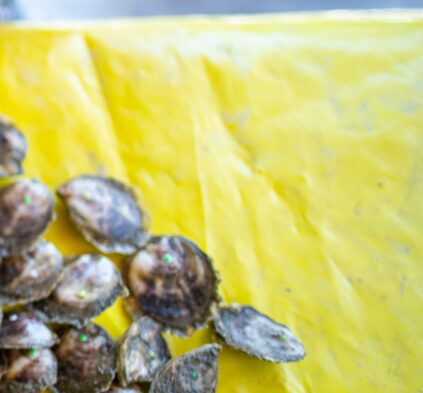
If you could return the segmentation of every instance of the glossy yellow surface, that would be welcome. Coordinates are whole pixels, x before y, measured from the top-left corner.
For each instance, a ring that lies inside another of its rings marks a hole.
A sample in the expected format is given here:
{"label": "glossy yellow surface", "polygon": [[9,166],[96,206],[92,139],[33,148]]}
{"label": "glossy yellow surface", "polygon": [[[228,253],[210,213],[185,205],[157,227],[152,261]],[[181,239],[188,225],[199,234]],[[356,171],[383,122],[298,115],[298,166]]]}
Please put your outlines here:
{"label": "glossy yellow surface", "polygon": [[[28,138],[30,149],[25,165],[26,175],[40,178],[53,188],[71,177],[82,173],[101,172],[130,183],[139,190],[151,218],[153,233],[181,233],[197,241],[213,258],[222,278],[220,291],[225,302],[249,303],[287,325],[304,341],[308,354],[303,363],[280,365],[267,364],[226,348],[221,355],[219,393],[293,392],[298,393],[418,393],[423,391],[423,45],[423,14],[419,12],[384,14],[321,14],[218,19],[194,18],[71,25],[59,29],[29,26],[0,27],[0,111],[16,120]],[[58,216],[47,235],[65,254],[92,251],[72,226],[62,205],[57,205]],[[98,319],[116,338],[126,329],[128,321],[119,303]],[[207,329],[186,340],[166,336],[175,356],[212,339]]]}

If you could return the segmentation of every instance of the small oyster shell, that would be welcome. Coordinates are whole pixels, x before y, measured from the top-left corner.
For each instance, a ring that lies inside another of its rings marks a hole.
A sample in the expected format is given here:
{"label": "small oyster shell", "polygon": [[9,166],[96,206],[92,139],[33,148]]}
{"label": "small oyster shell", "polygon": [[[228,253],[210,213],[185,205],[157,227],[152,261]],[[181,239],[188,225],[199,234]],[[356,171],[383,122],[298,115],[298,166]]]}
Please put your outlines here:
{"label": "small oyster shell", "polygon": [[0,178],[8,177],[22,174],[22,162],[25,157],[27,150],[27,143],[23,134],[10,122],[4,118],[0,117]]}
{"label": "small oyster shell", "polygon": [[54,245],[44,240],[40,240],[27,250],[20,255],[8,257],[0,261],[0,304],[11,306],[19,304],[23,304],[42,299],[48,296],[53,290],[60,277],[63,266],[62,256]]}
{"label": "small oyster shell", "polygon": [[127,255],[131,254],[148,239],[148,235],[144,232],[145,217],[136,201],[134,193],[131,188],[113,179],[99,176],[85,175],[76,178],[63,185],[57,190],[57,194],[62,198],[67,205],[72,219],[87,241],[91,243],[101,251],[105,253],[118,253]]}
{"label": "small oyster shell", "polygon": [[294,335],[289,328],[272,320],[251,307],[234,304],[220,308],[217,315],[214,320],[214,324],[216,331],[226,344],[234,348],[245,352],[250,355],[265,360],[273,362],[289,362],[298,361],[304,358],[305,354],[304,348],[302,344]]}
{"label": "small oyster shell", "polygon": [[62,338],[59,346],[56,351],[59,366],[58,379],[56,386],[57,390],[61,393],[96,393],[108,390],[115,376],[117,360],[117,350],[114,342],[107,332],[98,325],[90,324],[81,329],[72,328],[67,331]]}
{"label": "small oyster shell", "polygon": [[5,257],[21,253],[25,249],[32,245],[42,233],[46,230],[48,225],[53,218],[54,212],[54,200],[48,188],[40,182],[36,180],[21,180],[6,186],[0,189],[0,257]]}
{"label": "small oyster shell", "polygon": [[215,393],[218,380],[218,358],[221,348],[218,344],[210,344],[199,348],[169,362],[167,366],[156,375],[151,386],[150,393]]}
{"label": "small oyster shell", "polygon": [[5,315],[0,331],[0,348],[10,349],[47,348],[51,347],[58,342],[58,337],[42,322],[35,316],[27,312],[12,312]]}
{"label": "small oyster shell", "polygon": [[47,388],[55,384],[57,379],[57,361],[52,351],[48,349],[41,349],[37,350],[34,349],[30,350],[20,350],[2,351],[0,370],[3,368],[3,376],[0,380],[0,393],[41,393]]}
{"label": "small oyster shell", "polygon": [[126,388],[118,386],[119,385],[115,384],[111,386],[111,388],[106,392],[109,393],[142,393],[142,392],[137,386],[127,387]]}
{"label": "small oyster shell", "polygon": [[151,382],[155,374],[166,365],[170,358],[170,354],[166,343],[161,335],[162,327],[148,317],[141,317],[138,321],[134,322],[122,338],[119,343],[118,376],[122,386],[127,386],[134,383]]}
{"label": "small oyster shell", "polygon": [[39,310],[45,314],[50,322],[62,323],[66,323],[78,326],[84,325],[88,320],[97,316],[115,302],[119,295],[126,291],[120,272],[113,263],[107,258],[98,254],[85,254],[72,259],[64,268],[62,277],[51,295],[47,298],[35,304],[35,308]]}
{"label": "small oyster shell", "polygon": [[136,299],[141,311],[177,334],[184,335],[191,334],[195,329],[204,325],[211,316],[212,310],[218,301],[217,287],[218,283],[218,278],[213,268],[211,259],[205,254],[191,241],[180,236],[162,236],[153,238],[129,260],[126,273],[129,287],[132,294]]}

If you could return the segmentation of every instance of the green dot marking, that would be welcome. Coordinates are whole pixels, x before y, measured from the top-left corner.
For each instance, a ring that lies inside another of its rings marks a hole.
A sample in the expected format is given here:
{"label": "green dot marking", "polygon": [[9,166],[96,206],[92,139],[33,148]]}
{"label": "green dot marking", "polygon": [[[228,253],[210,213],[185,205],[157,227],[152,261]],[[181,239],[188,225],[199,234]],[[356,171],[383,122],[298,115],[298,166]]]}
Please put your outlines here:
{"label": "green dot marking", "polygon": [[32,199],[30,195],[25,195],[23,199],[23,203],[26,205],[30,205],[32,203]]}
{"label": "green dot marking", "polygon": [[87,191],[83,193],[83,198],[86,200],[90,200],[91,198],[91,196],[89,192]]}
{"label": "green dot marking", "polygon": [[198,372],[194,370],[193,371],[192,369],[191,374],[192,379],[197,379],[198,377]]}
{"label": "green dot marking", "polygon": [[282,341],[286,341],[287,339],[287,337],[283,334],[282,333],[279,337],[280,340]]}
{"label": "green dot marking", "polygon": [[152,351],[150,353],[150,359],[153,360],[157,359],[157,355],[156,352]]}
{"label": "green dot marking", "polygon": [[28,350],[28,355],[33,358],[36,356],[37,356],[38,352],[37,349],[33,348],[32,348]]}
{"label": "green dot marking", "polygon": [[172,263],[173,259],[172,255],[167,253],[165,255],[164,253],[163,260],[166,264],[168,264]]}
{"label": "green dot marking", "polygon": [[77,295],[80,299],[84,299],[86,297],[87,293],[85,290],[80,290],[77,294]]}
{"label": "green dot marking", "polygon": [[84,334],[80,334],[79,336],[79,340],[83,343],[87,342],[88,338],[88,336]]}

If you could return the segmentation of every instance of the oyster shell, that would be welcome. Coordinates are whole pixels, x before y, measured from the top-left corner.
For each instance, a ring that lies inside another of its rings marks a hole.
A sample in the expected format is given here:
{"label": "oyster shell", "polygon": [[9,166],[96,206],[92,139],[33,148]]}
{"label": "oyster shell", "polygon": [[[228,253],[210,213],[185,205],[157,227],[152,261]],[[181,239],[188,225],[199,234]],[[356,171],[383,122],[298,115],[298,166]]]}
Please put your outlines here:
{"label": "oyster shell", "polygon": [[252,307],[248,306],[234,304],[220,308],[214,320],[214,324],[216,331],[226,344],[234,348],[245,352],[250,355],[265,360],[273,362],[289,362],[298,361],[304,358],[305,354],[303,344],[294,335],[289,328],[272,320],[268,317],[260,313]]}
{"label": "oyster shell", "polygon": [[213,268],[211,259],[204,253],[192,241],[180,236],[162,236],[153,238],[129,260],[126,274],[130,290],[142,312],[171,330],[177,334],[184,335],[191,334],[195,329],[204,325],[210,317],[214,306],[218,301],[217,287],[218,283],[218,278]]}
{"label": "oyster shell", "polygon": [[78,326],[84,325],[88,320],[97,316],[115,302],[119,295],[126,291],[120,272],[113,263],[107,258],[98,254],[85,254],[71,259],[64,269],[62,277],[52,293],[49,297],[35,304],[35,308],[39,310],[45,314],[50,322],[62,323],[66,323]]}
{"label": "oyster shell", "polygon": [[210,344],[199,348],[169,362],[167,366],[156,375],[151,386],[150,393],[215,393],[218,380],[218,358],[221,348],[218,344]]}
{"label": "oyster shell", "polygon": [[51,347],[58,342],[58,337],[42,322],[35,316],[27,312],[12,312],[5,315],[0,331],[0,348],[12,349],[46,348]]}
{"label": "oyster shell", "polygon": [[10,184],[0,189],[0,257],[5,257],[21,253],[25,249],[32,245],[45,230],[52,219],[54,215],[54,201],[50,192],[47,187],[37,180],[22,180]]}
{"label": "oyster shell", "polygon": [[0,116],[0,178],[8,177],[16,175],[22,174],[22,163],[27,151],[27,143],[23,134],[10,122]]}
{"label": "oyster shell", "polygon": [[0,261],[0,304],[11,306],[19,304],[23,304],[42,299],[48,296],[53,290],[60,277],[63,266],[62,256],[54,245],[44,240],[40,240],[20,255],[8,257]]}
{"label": "oyster shell", "polygon": [[96,393],[106,391],[109,389],[115,376],[117,360],[117,350],[114,342],[107,332],[98,325],[90,324],[81,329],[72,328],[67,331],[62,338],[59,346],[56,351],[56,355],[58,360],[58,380],[55,388],[61,393]]}
{"label": "oyster shell", "polygon": [[170,354],[166,343],[161,335],[162,327],[146,316],[133,323],[122,338],[119,343],[118,374],[119,380],[122,386],[127,386],[134,383],[151,382],[155,374],[162,368],[163,368],[170,359]]}
{"label": "oyster shell", "polygon": [[108,389],[107,393],[142,393],[142,392],[137,386],[127,387],[125,388],[120,386],[116,384],[113,384],[109,390]]}
{"label": "oyster shell", "polygon": [[3,375],[0,379],[0,393],[39,393],[43,392],[45,388],[50,387],[56,383],[57,377],[57,361],[52,351],[48,349],[33,349],[29,350],[17,350],[3,351],[1,357],[1,361],[0,369],[3,369]]}
{"label": "oyster shell", "polygon": [[76,178],[63,185],[57,190],[57,194],[62,198],[68,207],[72,219],[87,241],[91,243],[101,251],[107,253],[131,254],[148,239],[148,235],[144,232],[145,219],[144,215],[136,201],[134,193],[131,188],[113,179],[99,176],[85,175]]}

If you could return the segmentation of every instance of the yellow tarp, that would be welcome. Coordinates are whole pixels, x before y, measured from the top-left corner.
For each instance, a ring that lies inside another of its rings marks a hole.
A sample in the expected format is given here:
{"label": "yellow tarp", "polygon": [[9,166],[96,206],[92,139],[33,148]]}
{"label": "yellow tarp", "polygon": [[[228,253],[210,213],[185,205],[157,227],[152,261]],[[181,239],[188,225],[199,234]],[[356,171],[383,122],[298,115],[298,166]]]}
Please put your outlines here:
{"label": "yellow tarp", "polygon": [[[0,111],[14,119],[29,139],[30,153],[25,163],[26,175],[40,178],[53,188],[72,176],[88,172],[102,172],[133,184],[140,192],[151,217],[153,233],[181,233],[197,241],[213,258],[222,278],[221,291],[224,301],[250,304],[291,327],[304,342],[308,355],[302,363],[281,365],[267,364],[226,348],[221,357],[219,393],[273,392],[318,393],[422,393],[423,387],[423,12],[398,12],[394,13],[319,14],[249,18],[144,20],[62,27],[6,26],[0,28]],[[92,251],[71,224],[62,205],[57,206],[58,217],[47,234],[65,254]],[[98,319],[116,338],[126,329],[128,322],[119,303]],[[213,339],[207,329],[186,340],[168,337],[172,353],[176,355]]]}

